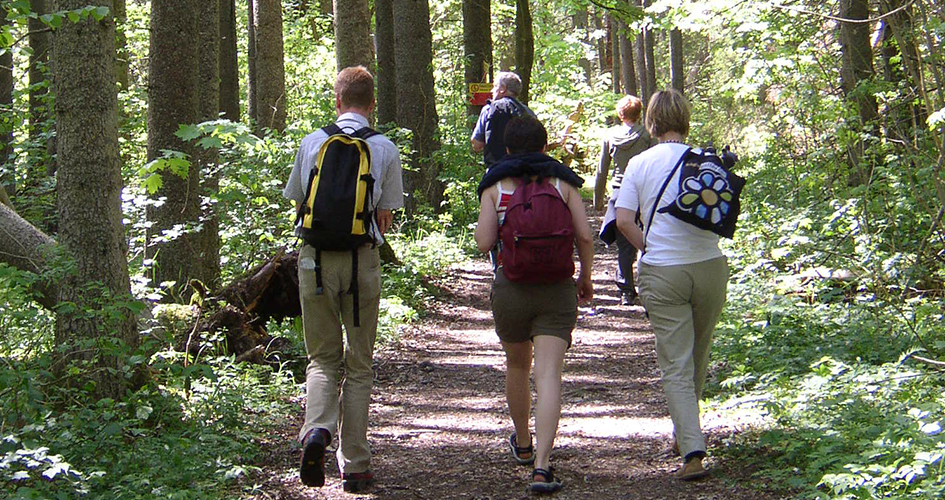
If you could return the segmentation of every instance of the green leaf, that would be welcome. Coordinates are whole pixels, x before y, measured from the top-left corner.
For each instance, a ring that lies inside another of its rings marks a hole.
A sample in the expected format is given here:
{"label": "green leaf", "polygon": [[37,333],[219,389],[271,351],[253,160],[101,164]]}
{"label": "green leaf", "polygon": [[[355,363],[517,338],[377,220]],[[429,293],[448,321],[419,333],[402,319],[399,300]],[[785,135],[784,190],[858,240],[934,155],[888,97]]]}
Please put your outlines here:
{"label": "green leaf", "polygon": [[153,411],[152,407],[145,405],[141,405],[143,406],[138,407],[136,411],[136,417],[141,420],[147,420]]}
{"label": "green leaf", "polygon": [[109,8],[104,6],[95,8],[91,13],[91,14],[96,21],[100,21],[106,17],[109,13]]}
{"label": "green leaf", "polygon": [[49,26],[54,29],[56,29],[60,27],[62,23],[63,17],[61,14],[47,14],[40,17],[41,21]]}
{"label": "green leaf", "polygon": [[77,11],[71,11],[66,14],[71,22],[76,23],[80,20],[80,13]]}
{"label": "green leaf", "polygon": [[174,133],[177,137],[185,141],[190,141],[196,139],[202,135],[202,133],[199,127],[195,125],[180,125],[178,131]]}
{"label": "green leaf", "polygon": [[163,183],[162,179],[160,174],[156,173],[151,173],[143,182],[143,186],[145,187],[149,194],[154,194],[162,187]]}

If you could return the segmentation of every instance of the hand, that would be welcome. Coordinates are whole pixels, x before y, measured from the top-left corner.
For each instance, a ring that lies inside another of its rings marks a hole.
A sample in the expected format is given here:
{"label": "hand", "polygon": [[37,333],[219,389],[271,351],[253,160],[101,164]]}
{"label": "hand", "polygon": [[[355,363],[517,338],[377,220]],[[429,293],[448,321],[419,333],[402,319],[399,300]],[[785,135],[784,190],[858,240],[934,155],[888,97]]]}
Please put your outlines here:
{"label": "hand", "polygon": [[585,304],[590,302],[593,298],[593,285],[589,276],[585,277],[581,276],[576,283],[577,287],[577,293],[579,304]]}
{"label": "hand", "polygon": [[376,212],[376,218],[379,230],[382,236],[385,235],[391,226],[393,217],[391,210],[387,209],[378,209]]}

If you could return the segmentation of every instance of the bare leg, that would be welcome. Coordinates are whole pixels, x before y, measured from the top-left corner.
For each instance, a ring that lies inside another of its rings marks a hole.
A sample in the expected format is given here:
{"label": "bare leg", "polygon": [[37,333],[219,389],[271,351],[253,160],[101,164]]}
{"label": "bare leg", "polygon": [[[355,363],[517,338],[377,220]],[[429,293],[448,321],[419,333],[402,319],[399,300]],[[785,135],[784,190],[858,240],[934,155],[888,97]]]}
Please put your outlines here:
{"label": "bare leg", "polygon": [[[506,380],[506,396],[511,418],[515,428],[517,445],[523,447],[530,445],[529,417],[531,406],[531,397],[529,376],[532,362],[532,342],[525,342],[513,343],[501,342],[506,353],[506,363],[507,367]],[[521,458],[528,458],[528,454],[523,454]]]}
{"label": "bare leg", "polygon": [[564,357],[568,346],[565,340],[557,337],[546,335],[533,336],[535,355],[535,379],[538,395],[536,407],[536,438],[537,442],[535,468],[547,469],[550,464],[550,457],[556,434],[560,415],[561,403],[561,380]]}

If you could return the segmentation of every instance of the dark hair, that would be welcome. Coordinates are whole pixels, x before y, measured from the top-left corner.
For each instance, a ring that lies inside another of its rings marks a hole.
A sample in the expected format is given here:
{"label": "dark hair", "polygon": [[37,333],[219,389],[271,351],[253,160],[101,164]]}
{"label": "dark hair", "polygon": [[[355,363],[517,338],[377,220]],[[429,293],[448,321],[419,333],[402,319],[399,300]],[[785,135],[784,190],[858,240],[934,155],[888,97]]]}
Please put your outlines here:
{"label": "dark hair", "polygon": [[368,108],[374,101],[374,79],[370,72],[363,66],[352,66],[344,69],[338,74],[335,82],[334,89],[336,95],[340,97],[342,105],[351,106],[359,108]]}
{"label": "dark hair", "polygon": [[529,116],[516,116],[509,121],[506,127],[503,137],[504,141],[509,153],[517,153],[542,152],[547,143],[547,131],[540,121],[536,118]]}

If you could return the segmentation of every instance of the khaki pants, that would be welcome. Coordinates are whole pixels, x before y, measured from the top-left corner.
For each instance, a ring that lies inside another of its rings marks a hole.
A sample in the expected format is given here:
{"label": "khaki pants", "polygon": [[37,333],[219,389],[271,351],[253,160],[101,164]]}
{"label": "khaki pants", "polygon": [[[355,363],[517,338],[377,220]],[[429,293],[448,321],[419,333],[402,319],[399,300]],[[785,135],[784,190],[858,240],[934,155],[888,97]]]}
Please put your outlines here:
{"label": "khaki pants", "polygon": [[[342,474],[368,471],[370,467],[370,449],[367,439],[367,420],[374,375],[372,367],[374,346],[376,337],[381,282],[379,253],[377,249],[366,246],[358,250],[359,327],[353,327],[353,297],[348,293],[352,276],[352,253],[323,251],[321,255],[323,294],[316,294],[316,276],[311,264],[316,258],[316,250],[306,244],[299,253],[299,286],[303,318],[304,337],[308,359],[306,374],[306,411],[305,422],[300,432],[300,440],[313,428],[325,428],[338,440],[337,461]],[[339,395],[339,381],[343,365],[344,375]]]}
{"label": "khaki pants", "polygon": [[647,311],[656,339],[656,347],[663,385],[679,448],[683,458],[695,451],[705,451],[706,447],[700,424],[699,404],[706,376],[712,337],[717,321],[725,302],[729,269],[726,257],[686,265],[658,267],[639,263],[639,283],[640,297]]}

